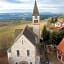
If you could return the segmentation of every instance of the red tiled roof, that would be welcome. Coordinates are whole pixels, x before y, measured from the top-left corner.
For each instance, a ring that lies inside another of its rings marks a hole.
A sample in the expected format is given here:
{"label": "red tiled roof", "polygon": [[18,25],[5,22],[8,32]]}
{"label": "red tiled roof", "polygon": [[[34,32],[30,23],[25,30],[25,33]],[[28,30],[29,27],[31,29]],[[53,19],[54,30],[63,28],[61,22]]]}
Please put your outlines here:
{"label": "red tiled roof", "polygon": [[64,52],[64,38],[63,38],[59,45],[58,44],[57,49],[61,51],[63,54]]}

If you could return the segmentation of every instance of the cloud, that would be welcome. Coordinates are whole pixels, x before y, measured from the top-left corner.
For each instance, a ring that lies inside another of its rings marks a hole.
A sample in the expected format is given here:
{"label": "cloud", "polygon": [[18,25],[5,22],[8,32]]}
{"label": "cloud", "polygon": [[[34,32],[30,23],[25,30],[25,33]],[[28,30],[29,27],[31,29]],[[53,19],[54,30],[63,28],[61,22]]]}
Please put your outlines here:
{"label": "cloud", "polygon": [[10,3],[30,3],[34,1],[35,0],[3,0]]}
{"label": "cloud", "polygon": [[17,0],[0,0],[1,2],[5,2],[14,3],[23,3],[23,1]]}
{"label": "cloud", "polygon": [[50,4],[60,4],[58,5],[63,4],[64,4],[64,0],[37,0],[40,2],[38,3]]}
{"label": "cloud", "polygon": [[32,9],[33,7],[33,6],[30,2],[29,4],[27,3],[12,3],[2,0],[0,2],[0,13],[11,12],[19,12],[19,11],[23,12],[25,10],[26,11],[28,9]]}
{"label": "cloud", "polygon": [[[19,12],[28,11],[32,11],[34,6],[34,1],[36,0],[0,0],[0,13],[13,12]],[[63,9],[64,11],[64,0],[37,0],[38,7],[43,13],[44,11],[48,12],[46,11],[51,12],[56,12],[54,13],[59,12],[64,12]]]}

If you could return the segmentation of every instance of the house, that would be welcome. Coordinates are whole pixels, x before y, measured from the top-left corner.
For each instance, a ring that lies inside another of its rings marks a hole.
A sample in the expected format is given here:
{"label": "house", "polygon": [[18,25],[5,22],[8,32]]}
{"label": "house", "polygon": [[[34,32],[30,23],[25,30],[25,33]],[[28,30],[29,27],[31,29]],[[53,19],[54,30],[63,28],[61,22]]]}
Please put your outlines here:
{"label": "house", "polygon": [[7,50],[8,60],[9,64],[40,64],[40,54],[39,50],[40,36],[40,18],[38,9],[36,1],[35,2],[33,13],[32,18],[33,27],[26,26],[23,30],[17,37],[14,41],[14,44]]}
{"label": "house", "polygon": [[55,31],[60,32],[58,31],[64,30],[64,22],[56,22],[55,25]]}
{"label": "house", "polygon": [[64,62],[64,38],[63,38],[59,45],[57,47],[57,59],[61,61],[63,64]]}

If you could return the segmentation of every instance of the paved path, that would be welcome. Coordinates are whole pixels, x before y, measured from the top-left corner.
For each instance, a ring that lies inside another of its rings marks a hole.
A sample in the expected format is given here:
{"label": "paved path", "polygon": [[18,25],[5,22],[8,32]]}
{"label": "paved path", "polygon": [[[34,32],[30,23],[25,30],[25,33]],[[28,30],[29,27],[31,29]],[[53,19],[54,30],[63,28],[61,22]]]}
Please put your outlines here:
{"label": "paved path", "polygon": [[50,64],[63,64],[57,59],[56,54],[57,53],[53,53],[49,54],[48,58],[49,57]]}
{"label": "paved path", "polygon": [[41,57],[40,61],[41,59],[41,64],[50,64],[47,62],[49,62],[47,53],[45,45],[44,46],[41,50]]}
{"label": "paved path", "polygon": [[[44,62],[46,62],[49,60],[49,64],[63,64],[57,59],[56,54],[56,53],[52,51],[50,51],[50,54],[45,55],[45,51],[47,51],[46,47],[45,46],[44,44],[44,48],[43,48],[41,53],[42,55],[42,60],[43,62],[41,63],[43,64],[47,64],[45,63],[43,63]],[[48,60],[46,59],[47,57],[48,59]]]}

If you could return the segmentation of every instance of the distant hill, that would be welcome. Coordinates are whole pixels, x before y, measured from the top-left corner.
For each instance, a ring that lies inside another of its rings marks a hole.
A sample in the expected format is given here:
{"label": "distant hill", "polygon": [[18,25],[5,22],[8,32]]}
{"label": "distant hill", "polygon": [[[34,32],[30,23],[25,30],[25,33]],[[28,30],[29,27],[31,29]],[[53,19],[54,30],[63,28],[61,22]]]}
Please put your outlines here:
{"label": "distant hill", "polygon": [[[8,20],[13,19],[19,20],[18,19],[29,21],[32,20],[32,13],[30,12],[26,12],[22,13],[0,13],[0,20],[7,20],[10,19]],[[63,14],[56,14],[48,12],[41,12],[40,15],[41,20],[46,19],[53,16],[61,16]]]}

